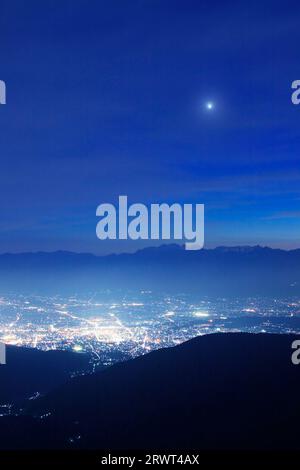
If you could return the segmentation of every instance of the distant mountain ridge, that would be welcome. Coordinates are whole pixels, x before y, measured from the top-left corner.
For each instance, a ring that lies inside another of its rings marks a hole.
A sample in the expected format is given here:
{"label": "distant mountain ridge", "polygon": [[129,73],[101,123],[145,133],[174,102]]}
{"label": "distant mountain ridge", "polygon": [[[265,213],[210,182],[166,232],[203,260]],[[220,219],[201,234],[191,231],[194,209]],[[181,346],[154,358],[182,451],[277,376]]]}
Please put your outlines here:
{"label": "distant mountain ridge", "polygon": [[[122,257],[133,256],[139,253],[156,252],[163,252],[186,251],[184,245],[173,243],[168,244],[163,244],[159,246],[151,246],[139,249],[134,252],[124,252],[99,255],[88,252],[77,252],[66,250],[43,251],[43,250],[20,252],[10,252],[0,253],[0,259],[3,257],[19,257],[42,256],[46,258],[53,255],[70,257],[74,257],[97,258],[97,259],[101,258]],[[268,251],[288,253],[300,252],[300,247],[292,249],[273,248],[268,246],[256,245],[220,245],[213,248],[204,248],[200,250],[191,251],[191,253],[212,252],[216,251],[233,252],[239,252]]]}
{"label": "distant mountain ridge", "polygon": [[146,289],[170,292],[190,292],[202,295],[222,296],[229,295],[260,295],[283,296],[300,295],[300,249],[287,251],[258,246],[221,247],[196,251],[187,251],[180,245],[166,245],[156,248],[146,248],[135,253],[99,256],[61,251],[50,253],[44,252],[0,255],[0,293],[6,290],[58,292],[78,292],[105,289]]}

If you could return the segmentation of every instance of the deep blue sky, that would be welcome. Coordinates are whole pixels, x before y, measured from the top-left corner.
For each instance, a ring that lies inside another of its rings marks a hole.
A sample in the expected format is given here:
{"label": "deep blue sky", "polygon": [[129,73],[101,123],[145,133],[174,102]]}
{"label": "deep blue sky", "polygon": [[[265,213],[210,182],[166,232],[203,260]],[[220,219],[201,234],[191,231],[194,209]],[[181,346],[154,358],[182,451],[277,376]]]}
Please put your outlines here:
{"label": "deep blue sky", "polygon": [[[299,2],[168,0],[116,0],[112,1],[54,0],[32,1],[0,0],[0,78],[7,83],[7,106],[0,106],[0,252],[65,249],[100,253],[132,249],[141,246],[116,242],[101,242],[95,237],[96,207],[102,202],[116,202],[118,194],[127,194],[131,202],[198,202],[206,204],[206,246],[245,244],[261,244],[291,248],[300,245],[300,108],[291,104],[291,81],[300,78],[300,15]],[[216,104],[211,113],[204,106],[209,99]]]}

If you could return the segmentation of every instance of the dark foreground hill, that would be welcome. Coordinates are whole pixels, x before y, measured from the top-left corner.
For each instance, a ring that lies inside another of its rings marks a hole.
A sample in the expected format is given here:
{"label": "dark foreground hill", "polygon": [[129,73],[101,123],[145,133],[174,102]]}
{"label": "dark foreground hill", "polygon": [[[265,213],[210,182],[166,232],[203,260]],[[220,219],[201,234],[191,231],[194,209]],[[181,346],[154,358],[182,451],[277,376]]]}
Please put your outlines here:
{"label": "dark foreground hill", "polygon": [[[174,348],[156,351],[144,356],[112,367],[96,374],[76,378],[45,397],[31,402],[27,412],[36,416],[35,420],[29,417],[20,417],[0,419],[0,444],[2,448],[15,447],[42,447],[132,449],[194,449],[299,449],[298,427],[300,420],[300,367],[291,363],[291,344],[295,337],[288,335],[217,334],[197,338]],[[48,418],[39,418],[49,413]]]}
{"label": "dark foreground hill", "polygon": [[43,394],[49,392],[70,379],[71,374],[83,373],[88,371],[90,367],[88,355],[64,351],[41,351],[35,349],[7,346],[6,351],[7,361],[7,365],[0,365],[0,405],[19,402],[23,400],[39,393]]}

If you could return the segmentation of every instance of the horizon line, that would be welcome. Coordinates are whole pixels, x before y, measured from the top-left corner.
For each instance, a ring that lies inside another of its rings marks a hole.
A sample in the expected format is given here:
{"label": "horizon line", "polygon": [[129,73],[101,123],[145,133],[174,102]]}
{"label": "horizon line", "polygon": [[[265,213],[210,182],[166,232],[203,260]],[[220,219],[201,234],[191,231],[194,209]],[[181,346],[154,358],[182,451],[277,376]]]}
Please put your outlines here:
{"label": "horizon line", "polygon": [[[126,255],[134,255],[140,252],[150,250],[158,250],[164,248],[178,248],[184,251],[184,244],[169,243],[171,244],[164,244],[157,246],[149,246],[137,249],[136,251],[131,251],[113,252],[109,253],[101,254],[85,251],[77,251],[60,249],[54,250],[39,250],[31,251],[9,252],[0,252],[0,256],[9,256],[7,255],[16,256],[21,255],[52,254],[56,254],[61,253],[79,255],[86,255],[96,257],[104,257]],[[283,248],[257,244],[255,245],[246,245],[217,245],[214,247],[203,248],[198,252],[205,251],[211,251],[223,249],[253,249],[267,249],[275,251],[280,251],[289,252],[296,251],[300,250],[300,246],[296,248]]]}

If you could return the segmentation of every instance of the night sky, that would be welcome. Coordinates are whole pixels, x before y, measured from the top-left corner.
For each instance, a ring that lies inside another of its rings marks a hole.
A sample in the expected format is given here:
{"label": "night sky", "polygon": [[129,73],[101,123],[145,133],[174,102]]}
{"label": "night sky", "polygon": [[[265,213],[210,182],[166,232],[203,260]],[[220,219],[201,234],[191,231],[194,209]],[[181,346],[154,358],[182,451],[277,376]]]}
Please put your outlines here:
{"label": "night sky", "polygon": [[7,85],[7,104],[0,107],[0,252],[10,252],[60,249],[99,253],[134,250],[143,246],[136,242],[103,242],[96,238],[96,207],[103,202],[116,203],[119,194],[127,194],[130,202],[197,202],[206,204],[206,246],[258,244],[288,248],[300,247],[300,107],[291,103],[291,82],[300,78],[300,2],[279,1],[125,0],[104,1],[62,0],[0,0],[0,77]]}

